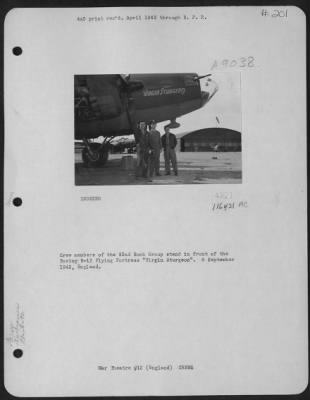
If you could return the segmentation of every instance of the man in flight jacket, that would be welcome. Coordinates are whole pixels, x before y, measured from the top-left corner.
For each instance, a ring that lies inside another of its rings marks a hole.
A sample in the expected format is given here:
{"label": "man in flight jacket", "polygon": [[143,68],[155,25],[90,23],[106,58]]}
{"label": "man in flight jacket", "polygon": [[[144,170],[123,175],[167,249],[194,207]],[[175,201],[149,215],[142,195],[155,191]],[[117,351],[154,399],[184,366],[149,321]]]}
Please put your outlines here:
{"label": "man in flight jacket", "polygon": [[166,175],[170,175],[170,163],[172,163],[172,165],[175,175],[178,175],[177,164],[176,154],[175,149],[177,142],[176,136],[172,133],[170,131],[169,127],[165,127],[165,133],[162,137],[162,147],[164,151],[165,166],[166,174]]}

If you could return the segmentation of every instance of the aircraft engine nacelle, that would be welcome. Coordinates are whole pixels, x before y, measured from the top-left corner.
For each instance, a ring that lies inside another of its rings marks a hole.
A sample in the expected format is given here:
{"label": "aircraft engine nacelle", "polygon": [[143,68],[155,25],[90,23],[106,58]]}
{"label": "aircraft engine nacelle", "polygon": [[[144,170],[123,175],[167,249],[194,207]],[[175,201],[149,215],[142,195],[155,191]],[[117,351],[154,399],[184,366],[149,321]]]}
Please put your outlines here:
{"label": "aircraft engine nacelle", "polygon": [[125,110],[120,97],[120,86],[109,76],[89,76],[86,78],[81,79],[76,78],[75,87],[75,97],[76,119],[80,121],[99,120],[109,120],[117,117]]}
{"label": "aircraft engine nacelle", "polygon": [[96,118],[101,119],[107,119],[114,118],[121,114],[122,110],[121,103],[119,102],[117,97],[108,95],[104,96],[93,97],[92,99],[91,106],[93,111]]}

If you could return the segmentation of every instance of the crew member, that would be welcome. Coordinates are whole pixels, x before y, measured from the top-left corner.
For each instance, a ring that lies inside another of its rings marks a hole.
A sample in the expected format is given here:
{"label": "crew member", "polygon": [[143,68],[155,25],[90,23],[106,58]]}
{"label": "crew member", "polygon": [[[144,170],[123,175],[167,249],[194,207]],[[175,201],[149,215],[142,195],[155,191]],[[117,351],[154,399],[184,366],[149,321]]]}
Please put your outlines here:
{"label": "crew member", "polygon": [[150,149],[149,144],[149,134],[146,129],[146,123],[142,121],[142,122],[139,123],[139,132],[137,138],[136,146],[137,152],[137,177],[142,177],[140,176],[147,178],[149,174],[149,153]]}
{"label": "crew member", "polygon": [[177,142],[176,136],[172,133],[170,131],[169,127],[166,126],[164,129],[165,129],[165,133],[162,137],[162,146],[164,150],[165,167],[166,175],[170,175],[170,163],[172,163],[172,167],[176,176],[178,175],[177,164],[176,154],[175,149]]}
{"label": "crew member", "polygon": [[156,176],[160,176],[160,154],[162,147],[161,141],[160,132],[156,130],[156,121],[152,120],[150,124],[149,138],[150,154],[150,174],[151,178],[154,174],[154,170],[156,175]]}

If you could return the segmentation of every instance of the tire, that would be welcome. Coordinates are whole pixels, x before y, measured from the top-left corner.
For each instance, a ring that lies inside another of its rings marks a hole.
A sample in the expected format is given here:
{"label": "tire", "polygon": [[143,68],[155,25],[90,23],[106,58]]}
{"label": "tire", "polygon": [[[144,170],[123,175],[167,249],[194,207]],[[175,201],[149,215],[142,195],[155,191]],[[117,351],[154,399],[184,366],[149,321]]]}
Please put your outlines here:
{"label": "tire", "polygon": [[102,166],[107,162],[108,156],[109,151],[107,146],[105,146],[101,148],[101,144],[99,143],[90,143],[89,145],[93,153],[94,154],[90,154],[87,147],[84,147],[83,151],[82,152],[82,157],[84,164],[88,167],[98,167]]}

